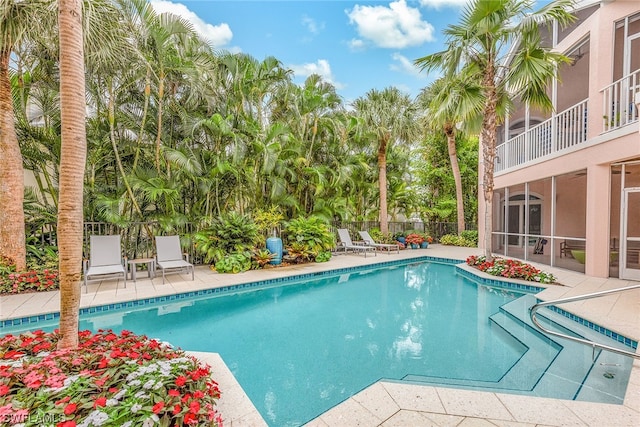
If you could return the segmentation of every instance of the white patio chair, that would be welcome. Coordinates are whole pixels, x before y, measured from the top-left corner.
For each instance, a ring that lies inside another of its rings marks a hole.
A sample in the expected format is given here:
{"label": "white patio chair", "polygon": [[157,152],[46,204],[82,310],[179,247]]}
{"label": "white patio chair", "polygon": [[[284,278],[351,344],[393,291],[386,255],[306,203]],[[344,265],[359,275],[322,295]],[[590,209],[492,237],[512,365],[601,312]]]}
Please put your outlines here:
{"label": "white patio chair", "polygon": [[372,251],[376,257],[376,248],[372,246],[363,244],[354,244],[350,237],[349,231],[346,229],[338,229],[339,241],[338,245],[338,249],[344,249],[346,253],[350,250],[356,252],[363,253],[366,258],[367,252]]}
{"label": "white patio chair", "polygon": [[125,267],[125,260],[122,255],[121,242],[120,235],[108,235],[104,236],[90,235],[90,258],[83,261],[83,271],[85,292],[87,292],[87,283],[91,281],[96,281],[122,276],[124,280],[124,286],[126,289],[127,273]]}
{"label": "white patio chair", "polygon": [[400,248],[398,244],[394,244],[376,243],[367,231],[358,231],[361,237],[365,244],[372,246],[376,248],[386,250],[389,254],[391,250],[396,250],[399,254]]}
{"label": "white patio chair", "polygon": [[179,238],[177,235],[172,236],[155,236],[156,246],[156,266],[162,270],[163,285],[165,282],[165,274],[189,272],[191,270],[192,280],[194,280],[194,266],[188,261],[188,254],[183,254],[181,250]]}

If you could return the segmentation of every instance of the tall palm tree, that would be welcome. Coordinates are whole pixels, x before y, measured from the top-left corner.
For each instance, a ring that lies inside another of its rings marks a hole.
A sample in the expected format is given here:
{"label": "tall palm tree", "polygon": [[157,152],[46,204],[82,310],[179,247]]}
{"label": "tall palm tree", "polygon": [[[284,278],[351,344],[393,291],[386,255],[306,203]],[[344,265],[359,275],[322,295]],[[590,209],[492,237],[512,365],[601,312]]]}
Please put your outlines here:
{"label": "tall palm tree", "polygon": [[359,97],[354,101],[355,115],[361,118],[364,132],[369,133],[377,144],[377,156],[379,195],[379,214],[380,228],[383,233],[388,233],[387,182],[387,154],[389,145],[394,143],[412,143],[418,132],[416,117],[417,107],[408,95],[393,87],[389,87],[380,91],[372,88],[364,97]]}
{"label": "tall palm tree", "polygon": [[455,184],[456,196],[456,206],[458,234],[465,230],[465,218],[463,194],[462,179],[459,166],[456,145],[457,126],[469,124],[479,115],[483,105],[481,86],[472,78],[466,78],[462,75],[457,75],[449,78],[441,78],[435,81],[429,86],[421,91],[417,101],[425,108],[426,113],[423,120],[428,128],[441,130],[447,138],[448,153]]}
{"label": "tall palm tree", "polygon": [[[87,40],[89,62],[108,60],[110,52],[102,49],[95,43],[97,39],[109,45],[114,33],[107,25],[117,19],[117,12],[111,6],[110,0],[95,0],[83,2],[76,0],[58,0],[58,23],[60,59],[60,107],[61,141],[59,173],[58,223],[57,228],[59,255],[60,301],[60,330],[61,338],[57,346],[62,349],[78,347],[78,336],[83,230],[83,194],[87,147],[86,128],[85,54],[84,44]],[[86,38],[84,28],[88,29]]]}
{"label": "tall palm tree", "polygon": [[3,0],[0,4],[0,159],[0,208],[0,256],[7,257],[20,271],[26,268],[25,228],[23,204],[24,197],[23,164],[14,121],[14,110],[10,79],[10,61],[15,48],[25,41],[38,39],[47,34],[55,17],[55,6],[52,1],[35,0],[31,1]]}
{"label": "tall palm tree", "polygon": [[[555,19],[561,26],[568,25],[574,18],[569,11],[575,0],[557,0],[532,13],[533,0],[473,0],[464,10],[459,24],[448,26],[444,32],[447,38],[445,50],[415,60],[415,64],[428,71],[438,69],[444,72],[445,77],[451,77],[461,72],[475,74],[481,83],[484,103],[480,137],[482,148],[482,188],[485,204],[484,253],[487,259],[492,259],[492,208],[494,184],[493,176],[496,151],[496,130],[501,118],[498,110],[502,94],[508,94],[514,98],[520,97],[523,102],[547,110],[553,107],[545,89],[557,72],[557,64],[569,61],[565,56],[551,51],[542,44],[538,25],[551,25]],[[508,46],[516,42],[516,49],[508,52]],[[504,55],[510,53],[509,62]]]}
{"label": "tall palm tree", "polygon": [[76,0],[59,0],[60,84],[61,124],[61,148],[58,223],[58,236],[60,272],[60,297],[61,301],[60,326],[61,339],[58,348],[75,348],[78,344],[78,312],[80,301],[80,287],[82,256],[83,218],[83,184],[86,158],[85,89],[82,3]]}

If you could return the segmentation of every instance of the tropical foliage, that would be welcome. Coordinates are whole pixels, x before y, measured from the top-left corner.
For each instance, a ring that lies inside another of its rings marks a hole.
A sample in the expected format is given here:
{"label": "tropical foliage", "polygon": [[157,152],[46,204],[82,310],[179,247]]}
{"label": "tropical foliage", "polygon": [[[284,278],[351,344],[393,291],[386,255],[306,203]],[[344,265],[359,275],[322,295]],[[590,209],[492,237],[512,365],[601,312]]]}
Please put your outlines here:
{"label": "tropical foliage", "polygon": [[230,212],[212,220],[211,225],[195,233],[193,237],[197,250],[203,254],[206,262],[216,263],[223,259],[225,256],[236,253],[249,252],[255,248],[258,241],[258,228],[251,216],[247,215],[243,215],[235,212]]}
{"label": "tropical foliage", "polygon": [[[291,258],[298,262],[315,260],[320,255],[320,261],[326,261],[330,256],[330,251],[336,247],[335,236],[327,222],[318,217],[311,217],[306,218],[300,217],[292,220],[288,222],[285,228],[286,236],[286,247]],[[329,251],[329,255],[325,254]]]}
{"label": "tropical foliage", "polygon": [[[87,45],[86,63],[87,161],[84,177],[84,219],[122,225],[142,221],[159,221],[164,230],[217,217],[229,211],[244,213],[277,207],[283,219],[312,215],[329,220],[375,220],[379,217],[378,150],[375,134],[382,128],[346,106],[332,85],[313,74],[301,86],[293,83],[291,72],[272,56],[259,61],[249,55],[215,51],[200,38],[189,23],[171,14],[158,15],[145,0],[102,0],[111,6],[107,20],[115,31],[98,47]],[[17,129],[2,128],[17,137],[24,167],[33,172],[33,179],[27,190],[25,208],[30,224],[54,219],[59,201],[61,147],[58,66],[54,56],[42,52],[57,52],[56,34],[23,32],[14,47],[10,84],[2,94],[14,99],[14,110],[9,114]],[[386,196],[390,217],[415,211],[416,201],[406,183],[410,158],[406,145],[421,139],[399,125],[386,149]],[[369,97],[366,104],[369,111],[386,110],[384,102],[402,101],[405,124],[411,124],[412,100],[397,89],[389,88],[390,98]],[[11,2],[18,8],[42,6],[39,12],[55,20],[55,10],[42,9],[47,2]],[[0,207],[4,214],[17,204],[7,202]],[[108,12],[92,10],[91,19]]]}
{"label": "tropical foliage", "polygon": [[478,232],[474,230],[467,230],[458,235],[450,234],[443,235],[439,238],[439,243],[445,245],[457,246],[466,247],[478,247]]}
{"label": "tropical foliage", "polygon": [[456,136],[460,128],[466,127],[468,131],[472,128],[473,120],[477,118],[482,108],[482,100],[481,87],[473,77],[461,73],[452,77],[439,79],[423,90],[417,99],[428,113],[423,120],[425,125],[443,133],[447,139],[447,149],[449,157],[450,167],[455,185],[457,229],[459,233],[465,230],[465,216],[464,193],[456,143]]}
{"label": "tropical foliage", "polygon": [[419,206],[416,212],[426,221],[433,221],[456,222],[460,214],[464,215],[464,224],[477,224],[478,194],[478,137],[471,137],[464,133],[457,133],[455,139],[455,150],[460,177],[463,204],[464,208],[463,213],[459,213],[457,206],[457,188],[456,181],[451,172],[449,149],[449,138],[442,132],[428,133],[414,152],[412,174],[414,187]]}
{"label": "tropical foliage", "polygon": [[546,88],[557,73],[558,65],[570,61],[567,57],[550,49],[540,37],[539,25],[553,26],[555,22],[561,27],[566,26],[576,18],[570,12],[575,0],[554,0],[537,11],[531,9],[536,3],[532,0],[473,0],[464,8],[459,24],[449,25],[444,31],[446,41],[444,50],[418,59],[414,63],[426,70],[441,70],[448,81],[458,80],[479,82],[480,88],[472,86],[468,89],[479,92],[482,102],[480,118],[480,139],[482,143],[482,184],[485,209],[484,239],[483,246],[487,260],[492,257],[492,222],[494,183],[493,179],[497,137],[496,130],[511,102],[518,100],[526,104],[548,110],[553,107]]}

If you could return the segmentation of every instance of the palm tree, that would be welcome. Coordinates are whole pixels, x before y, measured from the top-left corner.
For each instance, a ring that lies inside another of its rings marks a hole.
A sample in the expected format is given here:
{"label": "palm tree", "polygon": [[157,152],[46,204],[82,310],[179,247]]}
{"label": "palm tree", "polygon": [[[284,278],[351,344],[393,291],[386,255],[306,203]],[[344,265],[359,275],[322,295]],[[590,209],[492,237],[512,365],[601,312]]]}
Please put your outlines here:
{"label": "palm tree", "polygon": [[[538,27],[543,24],[551,25],[555,19],[563,27],[574,19],[569,10],[574,4],[574,0],[555,0],[532,14],[533,0],[473,0],[464,10],[459,24],[449,26],[444,32],[447,38],[445,50],[415,60],[415,64],[428,71],[440,68],[448,78],[462,72],[476,75],[482,87],[484,103],[480,137],[482,148],[482,187],[485,205],[484,242],[484,253],[487,259],[492,259],[492,210],[494,182],[493,177],[496,148],[496,130],[500,120],[499,109],[501,96],[508,93],[511,98],[519,97],[524,102],[548,111],[553,106],[546,92],[547,85],[556,74],[558,64],[569,60],[563,55],[552,52],[542,44]],[[513,41],[517,41],[516,49],[510,52],[509,61],[503,56]]]}
{"label": "palm tree", "polygon": [[366,95],[355,100],[353,104],[356,114],[362,121],[364,132],[369,134],[377,144],[377,156],[379,195],[379,214],[380,228],[383,233],[388,233],[387,184],[387,154],[389,145],[395,143],[412,143],[414,138],[417,134],[418,128],[416,120],[416,106],[409,96],[393,86],[379,91],[375,89],[370,90]]}
{"label": "palm tree", "polygon": [[35,1],[5,0],[0,3],[0,156],[2,160],[0,164],[0,205],[0,256],[8,258],[16,267],[18,271],[26,268],[25,228],[23,204],[24,196],[24,182],[22,158],[16,131],[10,77],[10,61],[15,48],[25,41],[41,38],[48,33],[48,29],[55,18],[55,9],[49,1]]}
{"label": "palm tree", "polygon": [[109,58],[110,52],[97,48],[96,40],[109,45],[114,33],[108,26],[117,16],[117,12],[112,8],[109,0],[85,2],[73,0],[58,0],[58,21],[60,60],[60,112],[61,140],[59,174],[58,222],[57,229],[59,256],[60,300],[60,330],[61,338],[57,346],[62,349],[75,348],[78,344],[78,335],[83,232],[83,194],[87,147],[86,129],[85,52],[84,48],[85,36],[84,27],[88,28],[86,40],[91,48],[87,49],[90,62],[99,62]]}
{"label": "palm tree", "polygon": [[448,152],[451,168],[454,178],[456,194],[456,206],[458,234],[465,230],[465,218],[463,194],[462,179],[459,166],[456,145],[456,134],[458,125],[466,125],[478,116],[483,106],[481,88],[474,79],[465,77],[461,75],[457,75],[450,78],[441,78],[435,81],[428,87],[422,90],[418,98],[418,102],[425,107],[426,113],[423,121],[427,127],[443,131],[447,139]]}
{"label": "palm tree", "polygon": [[60,272],[60,328],[61,338],[58,345],[61,349],[78,347],[78,312],[80,301],[80,288],[82,257],[83,217],[83,185],[86,157],[85,90],[82,3],[74,0],[59,0],[60,84],[61,124],[61,148],[58,223],[58,236]]}

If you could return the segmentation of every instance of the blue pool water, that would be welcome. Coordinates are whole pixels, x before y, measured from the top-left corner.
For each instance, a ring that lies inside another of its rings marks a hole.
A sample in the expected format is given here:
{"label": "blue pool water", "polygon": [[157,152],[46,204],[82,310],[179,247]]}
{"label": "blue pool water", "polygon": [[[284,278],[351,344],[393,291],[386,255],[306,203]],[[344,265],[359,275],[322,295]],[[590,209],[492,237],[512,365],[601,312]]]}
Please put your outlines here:
{"label": "blue pool water", "polygon": [[273,425],[301,425],[381,378],[398,379],[412,375],[495,381],[519,359],[526,348],[515,340],[507,341],[490,331],[488,316],[517,295],[507,291],[478,285],[453,273],[453,265],[423,262],[395,267],[364,271],[253,291],[113,312],[81,319],[80,329],[111,328],[118,331],[125,329],[161,339],[188,350],[218,352],[267,422]]}
{"label": "blue pool water", "polygon": [[[481,285],[455,273],[453,265],[427,262],[420,262],[356,272],[214,296],[200,297],[81,317],[81,329],[125,329],[169,342],[184,349],[219,353],[265,420],[272,426],[297,426],[305,423],[380,379],[431,381],[441,379],[443,384],[494,384],[503,380],[505,389],[511,387],[507,374],[529,349],[522,341],[496,325],[499,321],[491,321],[491,315],[523,295],[509,290]],[[548,350],[531,349],[527,356],[555,358],[559,349],[550,345]],[[527,372],[527,381],[544,382]],[[517,376],[510,381],[520,384],[523,380]],[[38,324],[39,328],[47,329],[46,324]]]}

